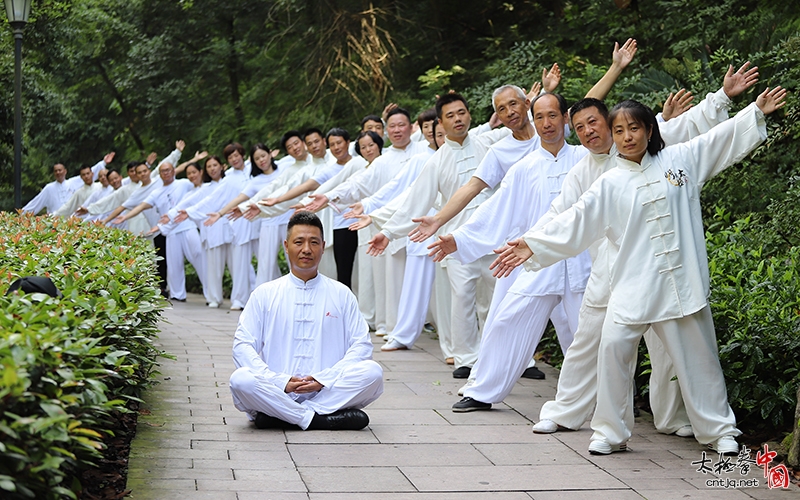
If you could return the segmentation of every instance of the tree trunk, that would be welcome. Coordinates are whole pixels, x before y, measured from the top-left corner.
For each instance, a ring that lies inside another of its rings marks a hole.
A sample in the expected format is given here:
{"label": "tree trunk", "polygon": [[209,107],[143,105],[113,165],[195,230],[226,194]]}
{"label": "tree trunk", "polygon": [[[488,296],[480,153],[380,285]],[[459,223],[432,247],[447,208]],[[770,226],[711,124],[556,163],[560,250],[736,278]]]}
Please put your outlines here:
{"label": "tree trunk", "polygon": [[127,106],[121,94],[111,80],[103,65],[99,60],[92,61],[111,92],[112,95],[118,102],[124,118],[127,124],[127,128],[140,152],[144,153],[145,149],[144,144],[141,138],[134,128],[134,117]]}
{"label": "tree trunk", "polygon": [[800,467],[800,387],[799,385],[796,397],[797,399],[797,404],[795,412],[794,423],[791,445],[790,444],[788,455],[788,461],[789,465],[795,468]]}

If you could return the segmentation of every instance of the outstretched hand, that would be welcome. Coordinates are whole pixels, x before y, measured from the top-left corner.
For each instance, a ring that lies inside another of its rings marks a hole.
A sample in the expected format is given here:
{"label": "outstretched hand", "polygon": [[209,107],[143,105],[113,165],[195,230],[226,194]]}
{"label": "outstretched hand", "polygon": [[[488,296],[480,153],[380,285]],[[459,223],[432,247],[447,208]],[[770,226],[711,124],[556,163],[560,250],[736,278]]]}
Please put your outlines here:
{"label": "outstretched hand", "polygon": [[694,97],[692,93],[682,88],[676,94],[670,93],[663,106],[662,115],[665,121],[675,118],[691,108]]}
{"label": "outstretched hand", "polygon": [[[542,87],[541,83],[537,81],[535,81],[532,85],[530,92],[527,92],[526,97],[527,99],[532,101],[532,100],[538,96],[541,91]],[[524,87],[522,91],[525,91]]]}
{"label": "outstretched hand", "polygon": [[323,194],[313,194],[309,196],[313,201],[307,205],[303,209],[311,212],[316,212],[324,207],[328,204],[329,200],[327,196]]}
{"label": "outstretched hand", "polygon": [[531,257],[533,253],[521,237],[510,241],[503,247],[494,251],[498,256],[488,269],[493,270],[493,276],[500,278],[509,276],[513,270]]}
{"label": "outstretched hand", "polygon": [[278,198],[266,198],[261,200],[257,202],[260,206],[261,205],[269,207],[273,206],[278,203]]}
{"label": "outstretched hand", "polygon": [[544,68],[542,72],[542,84],[545,92],[553,92],[557,88],[560,83],[561,79],[561,74],[560,69],[557,63],[554,63],[548,72],[547,68]]}
{"label": "outstretched hand", "polygon": [[204,222],[204,226],[210,227],[214,224],[221,218],[221,214],[218,212],[213,212],[208,214],[207,213],[208,217]]}
{"label": "outstretched hand", "polygon": [[206,151],[198,152],[200,151],[196,152],[193,158],[193,161],[198,161],[204,159],[210,154]]}
{"label": "outstretched hand", "polygon": [[85,209],[87,208],[81,206],[75,211],[75,215],[78,216],[82,216],[88,214],[88,209]]}
{"label": "outstretched hand", "polygon": [[786,103],[787,90],[779,86],[777,86],[771,90],[768,86],[757,98],[755,103],[766,116],[770,114],[778,109],[782,108]]}
{"label": "outstretched hand", "polygon": [[757,66],[748,69],[751,62],[747,61],[734,73],[734,67],[730,65],[724,77],[723,84],[723,89],[726,95],[730,98],[736,97],[757,83],[759,75]]}
{"label": "outstretched hand", "polygon": [[111,152],[107,154],[106,154],[103,159],[104,163],[108,165],[109,164],[112,162],[115,156],[115,152]]}
{"label": "outstretched hand", "polygon": [[255,219],[259,215],[261,211],[256,204],[250,205],[246,211],[240,212],[245,219],[251,221]]}
{"label": "outstretched hand", "polygon": [[154,151],[148,155],[146,159],[146,163],[150,166],[154,165],[158,157],[157,153]]}
{"label": "outstretched hand", "polygon": [[182,153],[185,147],[185,141],[181,140],[177,140],[175,144],[177,150],[178,149]]}
{"label": "outstretched hand", "polygon": [[352,231],[357,231],[364,228],[369,226],[372,222],[372,217],[366,214],[362,214],[355,217],[355,218],[360,219],[352,224],[347,228]]}
{"label": "outstretched hand", "polygon": [[373,256],[378,256],[382,254],[385,250],[389,243],[389,238],[382,233],[378,233],[370,239],[368,243],[367,254]]}
{"label": "outstretched hand", "polygon": [[176,224],[180,223],[188,219],[188,214],[187,212],[183,210],[179,210],[177,215],[174,220]]}
{"label": "outstretched hand", "polygon": [[411,241],[419,243],[424,241],[434,234],[442,226],[434,216],[423,216],[423,217],[411,219],[412,221],[420,224],[408,234]]}
{"label": "outstretched hand", "polygon": [[399,107],[396,103],[389,103],[384,109],[382,113],[381,118],[385,124],[388,118],[388,113]]}
{"label": "outstretched hand", "polygon": [[351,219],[358,218],[363,214],[363,205],[360,201],[349,206],[350,210],[343,214],[343,218],[347,219]]}
{"label": "outstretched hand", "polygon": [[428,255],[432,258],[434,262],[440,262],[448,255],[457,251],[457,244],[452,234],[441,236],[433,243],[426,248],[431,250]]}
{"label": "outstretched hand", "polygon": [[500,126],[502,123],[498,116],[496,112],[492,112],[494,113],[490,116],[489,122],[488,122],[491,129],[494,129]]}
{"label": "outstretched hand", "polygon": [[633,59],[638,49],[636,40],[632,38],[628,38],[621,48],[616,41],[612,56],[613,64],[617,65],[621,70],[627,67]]}

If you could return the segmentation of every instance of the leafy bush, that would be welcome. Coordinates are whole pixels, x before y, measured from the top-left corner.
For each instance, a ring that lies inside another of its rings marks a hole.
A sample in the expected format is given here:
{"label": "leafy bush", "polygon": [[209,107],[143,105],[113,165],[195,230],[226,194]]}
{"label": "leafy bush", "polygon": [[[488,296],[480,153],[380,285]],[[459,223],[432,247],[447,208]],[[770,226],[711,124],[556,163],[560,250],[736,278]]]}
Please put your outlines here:
{"label": "leafy bush", "polygon": [[82,223],[76,219],[65,220],[0,213],[0,276],[5,277],[0,294],[4,294],[9,284],[18,277],[33,275],[50,277],[65,296],[59,300],[43,294],[13,294],[0,298],[0,369],[0,488],[3,498],[75,498],[81,486],[77,478],[81,469],[92,466],[92,461],[99,457],[114,413],[127,411],[125,403],[136,399],[152,382],[156,358],[161,352],[152,345],[161,311],[166,303],[160,296],[154,264],[154,252],[150,244],[125,232]]}
{"label": "leafy bush", "polygon": [[[730,402],[741,425],[746,428],[773,430],[790,427],[793,422],[797,387],[800,382],[800,358],[796,357],[800,349],[800,284],[797,273],[800,262],[800,247],[791,247],[769,256],[756,236],[760,228],[752,228],[749,217],[735,221],[731,226],[715,227],[716,231],[707,233],[711,289],[711,301],[720,351],[720,358],[727,384]],[[720,218],[724,220],[725,214],[721,211]]]}

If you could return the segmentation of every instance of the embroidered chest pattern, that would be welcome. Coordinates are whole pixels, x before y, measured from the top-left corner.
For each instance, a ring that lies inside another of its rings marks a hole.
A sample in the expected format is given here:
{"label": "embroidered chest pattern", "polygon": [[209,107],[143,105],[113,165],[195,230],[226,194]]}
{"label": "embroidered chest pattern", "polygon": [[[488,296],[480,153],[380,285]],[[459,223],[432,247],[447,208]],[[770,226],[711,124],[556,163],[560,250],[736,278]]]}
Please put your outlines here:
{"label": "embroidered chest pattern", "polygon": [[664,174],[669,183],[677,187],[681,187],[686,184],[688,179],[686,175],[682,169],[678,170],[677,174],[672,171],[672,169],[668,169]]}

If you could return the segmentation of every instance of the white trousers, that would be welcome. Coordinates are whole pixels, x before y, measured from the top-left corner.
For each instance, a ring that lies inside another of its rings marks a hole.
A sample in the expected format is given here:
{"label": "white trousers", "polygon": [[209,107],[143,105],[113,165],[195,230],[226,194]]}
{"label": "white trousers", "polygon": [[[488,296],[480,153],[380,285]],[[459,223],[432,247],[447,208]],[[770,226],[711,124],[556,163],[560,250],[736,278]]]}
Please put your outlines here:
{"label": "white trousers", "polygon": [[260,374],[246,367],[237,368],[231,376],[229,384],[234,404],[237,409],[248,414],[252,421],[257,411],[298,426],[306,430],[315,414],[327,415],[344,408],[363,408],[378,398],[383,393],[383,373],[380,365],[371,360],[363,360],[348,366],[331,386],[325,387],[318,392],[310,394],[286,394],[283,387],[277,387]]}
{"label": "white trousers", "polygon": [[357,289],[357,293],[359,309],[370,327],[374,329],[376,327],[375,316],[375,292],[373,272],[372,268],[373,258],[366,254],[367,244],[359,245],[356,253],[357,279],[358,284]]}
{"label": "white trousers", "polygon": [[230,249],[232,265],[229,269],[232,279],[231,302],[231,307],[236,307],[243,308],[247,301],[255,286],[256,277],[252,262],[252,256],[257,253],[257,247],[258,243],[255,239],[241,245],[231,244]]}
{"label": "white trousers", "polygon": [[167,283],[171,298],[182,300],[186,299],[186,292],[184,258],[190,262],[199,277],[205,294],[206,290],[205,282],[206,278],[205,251],[203,251],[198,230],[194,228],[176,234],[172,233],[166,236]]}
{"label": "white trousers", "polygon": [[[682,318],[654,323],[650,325],[661,341],[674,366],[689,418],[697,441],[704,445],[724,436],[736,436],[741,433],[736,427],[735,417],[728,403],[724,377],[719,361],[717,344],[710,307],[706,306],[698,312]],[[624,443],[631,437],[632,426],[626,425],[625,414],[632,389],[632,373],[636,365],[638,344],[649,325],[621,325],[613,321],[613,296],[604,322],[598,355],[597,406],[591,424],[594,434],[591,439],[603,440],[613,445]]]}
{"label": "white trousers", "polygon": [[447,273],[451,288],[451,328],[453,355],[456,369],[463,366],[472,367],[477,360],[480,343],[480,332],[487,316],[493,290],[496,279],[492,275],[489,266],[495,257],[487,255],[469,264],[463,264],[453,259],[447,261]]}
{"label": "white trousers", "polygon": [[204,290],[206,290],[205,296],[208,301],[222,304],[223,300],[223,291],[222,282],[226,263],[230,271],[233,265],[229,242],[215,247],[206,249],[206,277]]}
{"label": "white trousers", "polygon": [[386,265],[387,255],[386,253],[376,256],[367,256],[372,260],[371,264],[373,277],[375,312],[375,331],[385,332],[387,324],[386,319]]}
{"label": "white trousers", "polygon": [[452,311],[451,300],[451,289],[449,279],[447,273],[447,267],[443,267],[440,263],[435,263],[434,290],[432,301],[433,302],[434,316],[440,348],[444,359],[453,357],[453,352],[451,328]]}
{"label": "white trousers", "polygon": [[398,342],[408,347],[412,347],[420,335],[424,326],[432,291],[436,265],[428,256],[422,256],[408,255],[406,258],[405,269],[397,316],[397,322],[392,332],[392,337]]}
{"label": "white trousers", "polygon": [[[509,292],[501,303],[491,323],[487,325],[481,343],[479,359],[473,370],[475,374],[475,384],[465,389],[464,396],[483,402],[495,404],[501,402],[510,392],[530,361],[543,334],[553,310],[563,301],[572,330],[577,329],[578,315],[583,294],[570,291],[567,283],[565,295],[532,296]],[[565,350],[569,346],[561,346]]]}
{"label": "white trousers", "polygon": [[286,237],[287,224],[275,225],[270,225],[262,224],[260,231],[258,247],[258,266],[256,278],[256,286],[273,280],[281,276],[281,272],[278,264],[278,254]]}
{"label": "white trousers", "polygon": [[[540,412],[540,419],[549,419],[566,428],[576,430],[591,416],[595,406],[597,394],[597,361],[603,323],[606,315],[606,307],[590,307],[584,303],[580,309],[578,325],[574,338],[565,355],[558,381],[556,399],[545,403]],[[650,355],[651,367],[649,398],[656,428],[659,432],[670,434],[690,423],[685,408],[677,380],[673,380],[675,374],[673,365],[660,340],[651,328],[643,335]],[[624,419],[628,427],[633,426],[633,387],[632,384]]]}
{"label": "white trousers", "polygon": [[406,249],[402,248],[393,254],[387,254],[385,262],[386,263],[385,270],[386,274],[385,279],[386,288],[385,293],[386,332],[392,332],[397,324],[400,299],[404,282],[404,277],[406,261]]}

